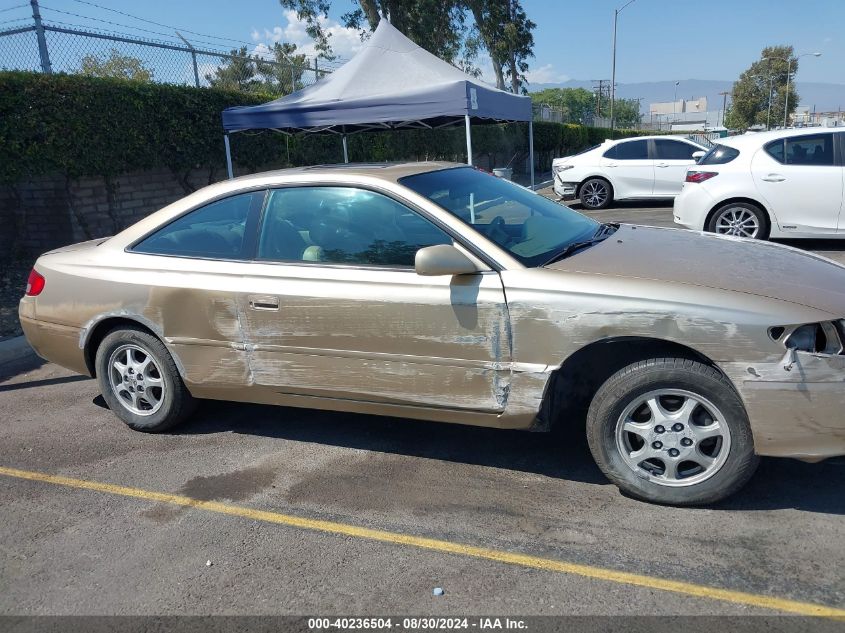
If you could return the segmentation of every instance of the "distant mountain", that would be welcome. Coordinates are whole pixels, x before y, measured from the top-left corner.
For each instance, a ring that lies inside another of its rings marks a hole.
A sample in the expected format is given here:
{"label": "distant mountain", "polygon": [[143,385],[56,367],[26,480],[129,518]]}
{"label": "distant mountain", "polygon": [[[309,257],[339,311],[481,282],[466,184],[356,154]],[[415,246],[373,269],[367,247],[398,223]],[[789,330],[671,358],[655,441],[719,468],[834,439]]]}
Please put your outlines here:
{"label": "distant mountain", "polygon": [[[845,111],[845,85],[828,83],[806,82],[798,81],[797,86],[801,106],[812,110],[814,106],[817,111],[834,111],[841,107]],[[649,103],[671,102],[675,91],[674,81],[656,81],[658,82],[617,83],[616,98],[641,98],[641,112],[648,113]],[[678,99],[693,99],[703,96],[707,97],[709,110],[720,110],[724,99],[719,93],[732,90],[733,81],[682,79],[677,89]],[[585,88],[592,91],[596,82],[583,80],[570,80],[563,83],[531,84],[528,89],[532,92],[548,88]]]}

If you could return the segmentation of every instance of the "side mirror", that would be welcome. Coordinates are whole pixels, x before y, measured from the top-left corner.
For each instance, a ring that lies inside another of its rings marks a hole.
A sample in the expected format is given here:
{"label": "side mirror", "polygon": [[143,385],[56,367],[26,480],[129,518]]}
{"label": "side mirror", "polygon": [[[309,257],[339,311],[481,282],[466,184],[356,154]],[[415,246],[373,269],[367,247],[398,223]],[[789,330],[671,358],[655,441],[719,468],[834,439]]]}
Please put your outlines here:
{"label": "side mirror", "polygon": [[415,270],[418,275],[425,276],[436,276],[470,274],[478,272],[477,266],[463,253],[453,246],[444,244],[426,247],[417,251],[415,258]]}
{"label": "side mirror", "polygon": [[696,161],[696,163],[703,157],[705,156],[707,152],[702,150],[698,150],[700,151],[693,152],[691,156],[692,156],[692,159]]}

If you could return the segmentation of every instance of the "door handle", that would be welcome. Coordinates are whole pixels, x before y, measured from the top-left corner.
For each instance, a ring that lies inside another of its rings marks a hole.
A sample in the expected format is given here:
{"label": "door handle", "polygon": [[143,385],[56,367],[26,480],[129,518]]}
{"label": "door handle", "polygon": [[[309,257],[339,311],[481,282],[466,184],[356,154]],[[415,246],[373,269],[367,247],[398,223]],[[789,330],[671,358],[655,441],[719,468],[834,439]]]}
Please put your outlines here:
{"label": "door handle", "polygon": [[785,180],[785,177],[782,176],[778,174],[768,174],[770,175],[760,178],[764,181],[771,182],[781,182]]}
{"label": "door handle", "polygon": [[266,295],[249,295],[248,300],[250,309],[257,310],[274,311],[279,310],[280,305],[278,297]]}
{"label": "door handle", "polygon": [[664,168],[669,167],[669,164],[665,163],[658,163],[654,166],[661,168]]}
{"label": "door handle", "polygon": [[615,163],[609,163],[605,166],[610,167],[615,167],[618,165]]}

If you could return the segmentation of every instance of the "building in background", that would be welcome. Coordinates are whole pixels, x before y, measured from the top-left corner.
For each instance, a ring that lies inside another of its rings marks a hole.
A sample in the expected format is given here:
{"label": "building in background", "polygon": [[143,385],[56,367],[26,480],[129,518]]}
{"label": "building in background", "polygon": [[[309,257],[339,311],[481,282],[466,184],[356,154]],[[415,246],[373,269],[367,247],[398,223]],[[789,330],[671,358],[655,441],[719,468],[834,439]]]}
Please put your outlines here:
{"label": "building in background", "polygon": [[672,102],[650,103],[648,115],[643,118],[643,128],[647,129],[685,132],[692,131],[718,131],[723,130],[724,110],[708,110],[708,102],[707,97],[699,97],[695,99],[682,99]]}

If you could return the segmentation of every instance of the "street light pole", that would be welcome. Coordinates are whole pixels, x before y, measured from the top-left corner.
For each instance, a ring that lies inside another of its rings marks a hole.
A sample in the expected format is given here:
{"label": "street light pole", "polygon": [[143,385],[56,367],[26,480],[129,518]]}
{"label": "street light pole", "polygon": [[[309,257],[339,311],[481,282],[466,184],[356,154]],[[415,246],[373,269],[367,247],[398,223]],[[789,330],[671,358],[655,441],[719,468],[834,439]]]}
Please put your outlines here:
{"label": "street light pole", "polygon": [[[784,128],[788,127],[787,126],[788,115],[789,93],[789,86],[791,70],[791,65],[792,57],[790,56],[788,60],[788,66],[786,88],[785,98],[784,115]],[[822,53],[818,52],[812,53],[807,53],[799,55],[795,57],[796,61],[799,57],[808,56],[820,57]]]}
{"label": "street light pole", "polygon": [[618,14],[636,0],[630,0],[619,8],[614,10],[613,40],[612,47],[612,66],[611,89],[610,114],[610,137],[613,138],[613,133],[615,125],[614,113],[616,78],[616,52],[617,32]]}
{"label": "street light pole", "polygon": [[680,82],[676,81],[674,84],[673,108],[673,122],[677,122],[676,113],[677,93],[677,89]]}

